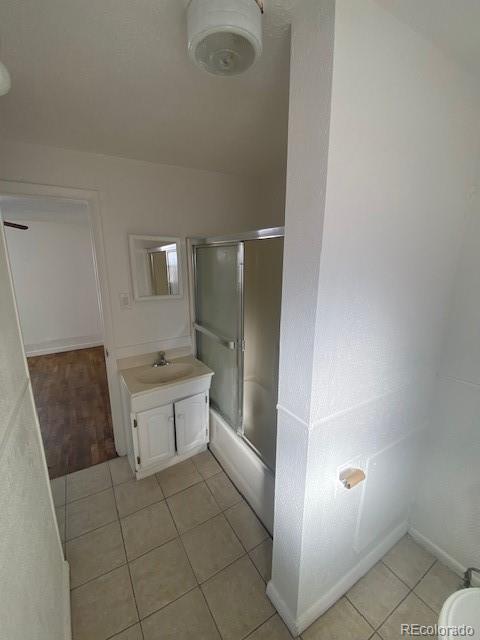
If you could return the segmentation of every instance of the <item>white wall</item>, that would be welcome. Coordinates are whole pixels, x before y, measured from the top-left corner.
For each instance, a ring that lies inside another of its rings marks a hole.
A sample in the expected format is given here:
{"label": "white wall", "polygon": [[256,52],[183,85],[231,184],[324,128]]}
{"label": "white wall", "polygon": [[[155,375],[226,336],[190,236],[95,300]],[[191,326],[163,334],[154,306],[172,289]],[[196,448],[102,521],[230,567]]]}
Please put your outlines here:
{"label": "white wall", "polygon": [[[100,222],[103,233],[109,296],[104,303],[110,306],[113,327],[111,339],[105,344],[110,353],[109,380],[114,377],[116,359],[177,347],[192,346],[187,294],[183,299],[133,302],[128,246],[128,234],[182,237],[222,234],[283,224],[282,198],[271,193],[271,189],[281,188],[281,181],[268,181],[265,185],[261,179],[156,164],[3,140],[0,146],[0,180],[25,182],[42,185],[98,191]],[[110,388],[117,450],[123,453],[119,387],[117,380]],[[129,293],[133,303],[129,309],[121,310],[120,293]]]}
{"label": "white wall", "polygon": [[479,529],[480,525],[480,483],[478,475],[480,455],[480,213],[478,200],[466,230],[461,259],[456,278],[430,427],[427,435],[425,452],[426,463],[422,474],[426,480],[419,483],[416,502],[412,515],[413,534],[420,536],[423,542],[430,546],[455,570],[462,571],[469,567],[480,565]]}
{"label": "white wall", "polygon": [[114,349],[119,357],[152,351],[170,341],[184,343],[190,341],[190,329],[188,321],[187,299],[168,301],[135,302],[130,310],[120,311],[119,292],[131,292],[131,284],[127,234],[180,236],[211,235],[282,224],[283,211],[263,206],[267,200],[260,179],[168,166],[40,146],[2,141],[0,148],[0,179],[93,190],[98,190],[101,203],[101,217],[104,234],[114,331]]}
{"label": "white wall", "polygon": [[300,632],[301,614],[299,598],[302,572],[307,457],[312,391],[312,373],[318,288],[326,189],[334,27],[334,1],[319,2],[303,1],[292,25],[290,76],[290,94],[283,278],[281,317],[275,496],[274,538],[272,578],[267,587],[267,592],[295,636]]}
{"label": "white wall", "polygon": [[[281,348],[279,434],[277,449],[275,531],[286,541],[275,542],[272,580],[268,590],[296,632],[306,627],[367,571],[407,529],[417,474],[423,463],[417,456],[428,418],[430,397],[438,362],[448,300],[479,151],[478,106],[470,92],[471,82],[439,50],[372,1],[336,0],[334,23],[321,13],[332,9],[332,3],[307,0],[300,4],[293,26],[285,265]],[[365,468],[367,481],[350,491],[344,490],[337,477],[344,466]],[[332,72],[330,127],[325,112],[329,68]],[[327,46],[335,36],[333,57]]]}
{"label": "white wall", "polygon": [[102,340],[102,332],[94,269],[91,235],[88,219],[88,211],[73,215],[56,213],[38,220],[32,213],[14,221],[28,225],[28,231],[20,231],[10,228],[6,230],[7,247],[12,271],[23,338],[27,355],[33,355],[100,344]]}
{"label": "white wall", "polygon": [[2,595],[0,602],[1,637],[10,640],[66,640],[69,616],[69,594],[62,549],[57,528],[40,434],[18,327],[6,258],[3,231],[0,229],[0,422],[0,559],[2,581]]}

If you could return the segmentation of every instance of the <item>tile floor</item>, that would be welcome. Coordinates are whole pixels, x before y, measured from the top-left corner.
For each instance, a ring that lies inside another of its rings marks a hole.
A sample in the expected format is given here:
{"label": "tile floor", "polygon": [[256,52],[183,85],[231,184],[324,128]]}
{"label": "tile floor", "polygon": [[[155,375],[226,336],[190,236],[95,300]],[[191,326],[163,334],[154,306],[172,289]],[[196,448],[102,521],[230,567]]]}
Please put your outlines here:
{"label": "tile floor", "polygon": [[71,588],[73,640],[242,640],[290,639],[290,635],[265,594],[266,583],[270,576],[272,542],[269,535],[210,453],[206,452],[141,481],[136,481],[125,458],[120,458],[53,480],[52,487],[59,527],[71,573]]}
{"label": "tile floor", "polygon": [[[272,539],[211,454],[206,452],[142,481],[135,481],[125,458],[120,458],[53,480],[52,487],[60,531],[71,570],[73,640],[291,640],[291,636],[265,594],[265,586],[271,574]],[[459,586],[460,580],[407,535],[363,578],[337,603],[302,634],[303,640],[392,640],[400,637],[400,622],[436,623],[442,602]]]}
{"label": "tile floor", "polygon": [[444,566],[407,534],[389,552],[330,609],[302,634],[303,640],[393,640],[411,638],[400,633],[400,625],[414,623],[424,625],[435,625],[438,621],[438,616],[443,603],[450,594],[460,588],[461,578]]}

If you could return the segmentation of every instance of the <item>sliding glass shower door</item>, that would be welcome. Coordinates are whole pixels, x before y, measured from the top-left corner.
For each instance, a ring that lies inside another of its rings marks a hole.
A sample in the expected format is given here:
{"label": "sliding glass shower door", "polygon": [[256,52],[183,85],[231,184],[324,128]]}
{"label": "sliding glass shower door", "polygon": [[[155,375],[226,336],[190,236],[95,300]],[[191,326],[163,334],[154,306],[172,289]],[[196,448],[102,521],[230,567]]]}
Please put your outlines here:
{"label": "sliding glass shower door", "polygon": [[198,245],[194,247],[195,275],[195,326],[197,350],[198,357],[214,371],[210,392],[211,404],[236,429],[242,428],[243,397],[243,242],[231,242],[217,245]]}
{"label": "sliding glass shower door", "polygon": [[283,253],[283,236],[258,240],[245,240],[244,245],[244,291],[243,314],[244,340],[243,405],[243,436],[270,468],[275,469],[276,450],[278,381],[280,322],[282,287]]}
{"label": "sliding glass shower door", "polygon": [[275,469],[276,437],[276,416],[283,254],[283,229],[271,229],[242,235],[234,238],[212,238],[200,241],[194,246],[195,276],[195,327],[197,356],[215,372],[212,381],[210,395],[212,405],[270,469]]}

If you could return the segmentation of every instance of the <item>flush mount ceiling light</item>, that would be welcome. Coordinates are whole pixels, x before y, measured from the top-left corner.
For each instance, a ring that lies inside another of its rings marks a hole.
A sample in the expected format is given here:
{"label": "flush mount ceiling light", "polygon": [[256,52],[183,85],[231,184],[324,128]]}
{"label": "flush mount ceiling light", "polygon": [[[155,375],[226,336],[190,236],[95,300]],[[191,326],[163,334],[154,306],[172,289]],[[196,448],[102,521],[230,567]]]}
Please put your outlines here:
{"label": "flush mount ceiling light", "polygon": [[4,64],[0,62],[0,97],[8,93],[11,87],[11,82],[10,75],[7,69]]}
{"label": "flush mount ceiling light", "polygon": [[187,10],[188,50],[190,56],[194,63],[207,72],[219,75],[234,75],[242,73],[252,66],[262,53],[262,25],[261,20],[263,5],[262,0],[191,0]]}

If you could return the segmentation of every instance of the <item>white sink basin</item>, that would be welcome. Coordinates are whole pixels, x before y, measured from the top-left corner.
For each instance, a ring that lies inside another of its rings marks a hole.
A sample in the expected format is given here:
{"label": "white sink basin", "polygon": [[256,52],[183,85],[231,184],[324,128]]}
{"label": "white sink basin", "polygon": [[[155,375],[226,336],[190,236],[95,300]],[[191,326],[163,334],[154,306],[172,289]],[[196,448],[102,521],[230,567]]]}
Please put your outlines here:
{"label": "white sink basin", "polygon": [[145,384],[160,384],[174,381],[185,377],[193,373],[195,367],[191,364],[185,363],[172,363],[167,365],[158,367],[153,367],[142,371],[137,374],[136,377],[139,382]]}

